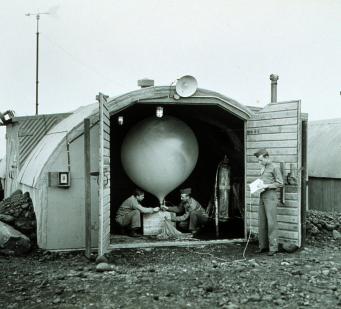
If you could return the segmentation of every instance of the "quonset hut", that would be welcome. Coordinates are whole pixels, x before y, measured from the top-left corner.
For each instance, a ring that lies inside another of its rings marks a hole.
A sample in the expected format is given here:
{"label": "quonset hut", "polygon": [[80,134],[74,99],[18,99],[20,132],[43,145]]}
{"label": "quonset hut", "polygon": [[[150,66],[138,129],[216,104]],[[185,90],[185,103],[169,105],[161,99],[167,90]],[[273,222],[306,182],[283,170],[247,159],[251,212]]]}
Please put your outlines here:
{"label": "quonset hut", "polygon": [[341,212],[341,169],[339,168],[341,165],[341,119],[329,119],[325,120],[313,121],[309,123],[308,136],[308,146],[309,168],[308,172],[309,180],[309,209],[321,210],[322,211]]}
{"label": "quonset hut", "polygon": [[[136,186],[125,174],[120,158],[120,150],[124,137],[131,127],[143,119],[155,115],[156,107],[162,107],[164,113],[182,120],[192,129],[198,141],[199,149],[198,161],[191,175],[184,182],[193,188],[193,196],[206,208],[212,196],[217,166],[225,155],[229,158],[231,169],[231,198],[237,219],[231,225],[234,231],[220,234],[220,242],[229,239],[245,239],[248,232],[257,233],[258,217],[258,196],[251,196],[247,184],[258,178],[260,168],[253,154],[258,148],[267,148],[274,162],[282,167],[286,183],[284,190],[278,193],[281,199],[278,209],[278,218],[280,233],[280,242],[302,245],[305,206],[307,194],[305,180],[306,151],[305,140],[307,117],[301,114],[301,101],[276,102],[276,77],[272,82],[272,101],[263,108],[249,107],[219,93],[199,88],[189,97],[178,96],[175,87],[149,85],[113,98],[106,98],[100,94],[97,103],[82,107],[71,113],[14,118],[7,128],[6,196],[18,188],[30,193],[36,212],[38,245],[42,248],[51,250],[84,249],[86,229],[91,229],[92,248],[98,247],[102,253],[116,246],[110,242],[110,234],[115,234],[113,219],[118,206]],[[84,119],[90,119],[90,175],[85,176]],[[85,224],[85,206],[86,196],[84,187],[88,176],[90,180],[91,203],[91,224]],[[179,187],[168,195],[175,202]],[[146,202],[150,204],[156,203],[152,196],[146,196]]]}

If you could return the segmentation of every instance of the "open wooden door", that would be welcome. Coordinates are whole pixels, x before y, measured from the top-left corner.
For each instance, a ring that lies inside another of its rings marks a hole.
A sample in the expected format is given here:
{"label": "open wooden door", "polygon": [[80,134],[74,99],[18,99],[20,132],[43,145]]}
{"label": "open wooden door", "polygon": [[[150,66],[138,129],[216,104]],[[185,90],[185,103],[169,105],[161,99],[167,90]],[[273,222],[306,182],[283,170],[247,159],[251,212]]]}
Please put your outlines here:
{"label": "open wooden door", "polygon": [[99,256],[100,256],[107,252],[110,242],[110,117],[106,102],[107,97],[100,93],[97,97],[99,104],[99,136],[100,140],[99,147],[99,176],[98,180],[99,186],[99,229],[98,252]]}
{"label": "open wooden door", "polygon": [[[246,140],[246,183],[248,184],[258,178],[260,173],[260,166],[254,154],[258,148],[267,148],[271,158],[274,163],[280,167],[280,163],[284,162],[284,173],[283,177],[285,182],[284,195],[282,199],[284,203],[279,202],[278,211],[279,243],[293,243],[300,247],[302,242],[301,219],[301,166],[302,162],[301,135],[301,112],[300,101],[292,101],[288,102],[278,102],[269,104],[255,114],[247,123]],[[246,210],[246,229],[254,233],[258,234],[258,216],[259,194],[250,196],[249,186],[247,185],[245,190]],[[281,193],[279,190],[278,196],[279,198]]]}

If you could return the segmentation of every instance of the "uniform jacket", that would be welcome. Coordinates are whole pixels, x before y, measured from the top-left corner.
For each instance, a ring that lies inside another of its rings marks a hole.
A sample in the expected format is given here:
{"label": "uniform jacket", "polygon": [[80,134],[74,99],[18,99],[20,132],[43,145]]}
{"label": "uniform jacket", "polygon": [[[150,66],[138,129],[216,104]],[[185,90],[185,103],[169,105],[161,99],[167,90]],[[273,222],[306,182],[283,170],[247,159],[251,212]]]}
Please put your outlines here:
{"label": "uniform jacket", "polygon": [[119,217],[125,216],[129,214],[134,210],[138,210],[142,213],[153,213],[153,208],[147,208],[142,206],[138,201],[134,195],[132,195],[123,202],[120,206],[117,212],[116,217],[116,218]]}
{"label": "uniform jacket", "polygon": [[183,214],[181,215],[176,217],[174,221],[183,221],[188,220],[189,217],[192,211],[194,211],[198,212],[203,215],[207,216],[205,210],[198,201],[191,197],[188,201],[183,201],[177,206],[172,207],[168,207],[169,212],[174,212],[178,214]]}

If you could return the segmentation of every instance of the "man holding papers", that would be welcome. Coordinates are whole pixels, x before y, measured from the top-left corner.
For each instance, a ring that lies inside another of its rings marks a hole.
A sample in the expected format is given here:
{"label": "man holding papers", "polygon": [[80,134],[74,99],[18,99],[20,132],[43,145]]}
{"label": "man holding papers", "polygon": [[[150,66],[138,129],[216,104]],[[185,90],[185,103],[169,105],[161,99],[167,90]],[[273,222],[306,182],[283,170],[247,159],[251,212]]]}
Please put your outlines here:
{"label": "man holding papers", "polygon": [[265,149],[260,149],[254,154],[257,158],[262,167],[259,180],[264,183],[259,182],[258,189],[261,190],[259,208],[259,227],[258,225],[259,248],[258,253],[268,252],[268,256],[272,256],[278,252],[278,235],[277,212],[278,197],[277,199],[276,189],[283,186],[283,178],[279,168],[274,165],[270,160],[268,151]]}

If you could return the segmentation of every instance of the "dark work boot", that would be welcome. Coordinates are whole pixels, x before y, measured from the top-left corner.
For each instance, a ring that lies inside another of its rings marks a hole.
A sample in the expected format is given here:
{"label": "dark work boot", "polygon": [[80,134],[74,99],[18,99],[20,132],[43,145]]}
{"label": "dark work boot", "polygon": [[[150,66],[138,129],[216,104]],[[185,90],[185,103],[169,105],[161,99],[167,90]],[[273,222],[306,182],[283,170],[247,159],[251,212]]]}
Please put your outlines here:
{"label": "dark work boot", "polygon": [[199,229],[192,230],[191,233],[194,238],[199,236],[201,232],[201,229],[197,228]]}
{"label": "dark work boot", "polygon": [[267,248],[260,248],[262,249],[258,249],[256,252],[257,254],[261,254],[264,253],[269,252],[269,249]]}
{"label": "dark work boot", "polygon": [[129,231],[129,236],[132,237],[139,237],[140,235],[138,233],[138,228],[134,228]]}
{"label": "dark work boot", "polygon": [[269,256],[273,256],[277,254],[279,252],[277,251],[270,251],[266,254]]}
{"label": "dark work boot", "polygon": [[122,235],[127,235],[128,232],[126,228],[121,226],[119,228],[119,234]]}

